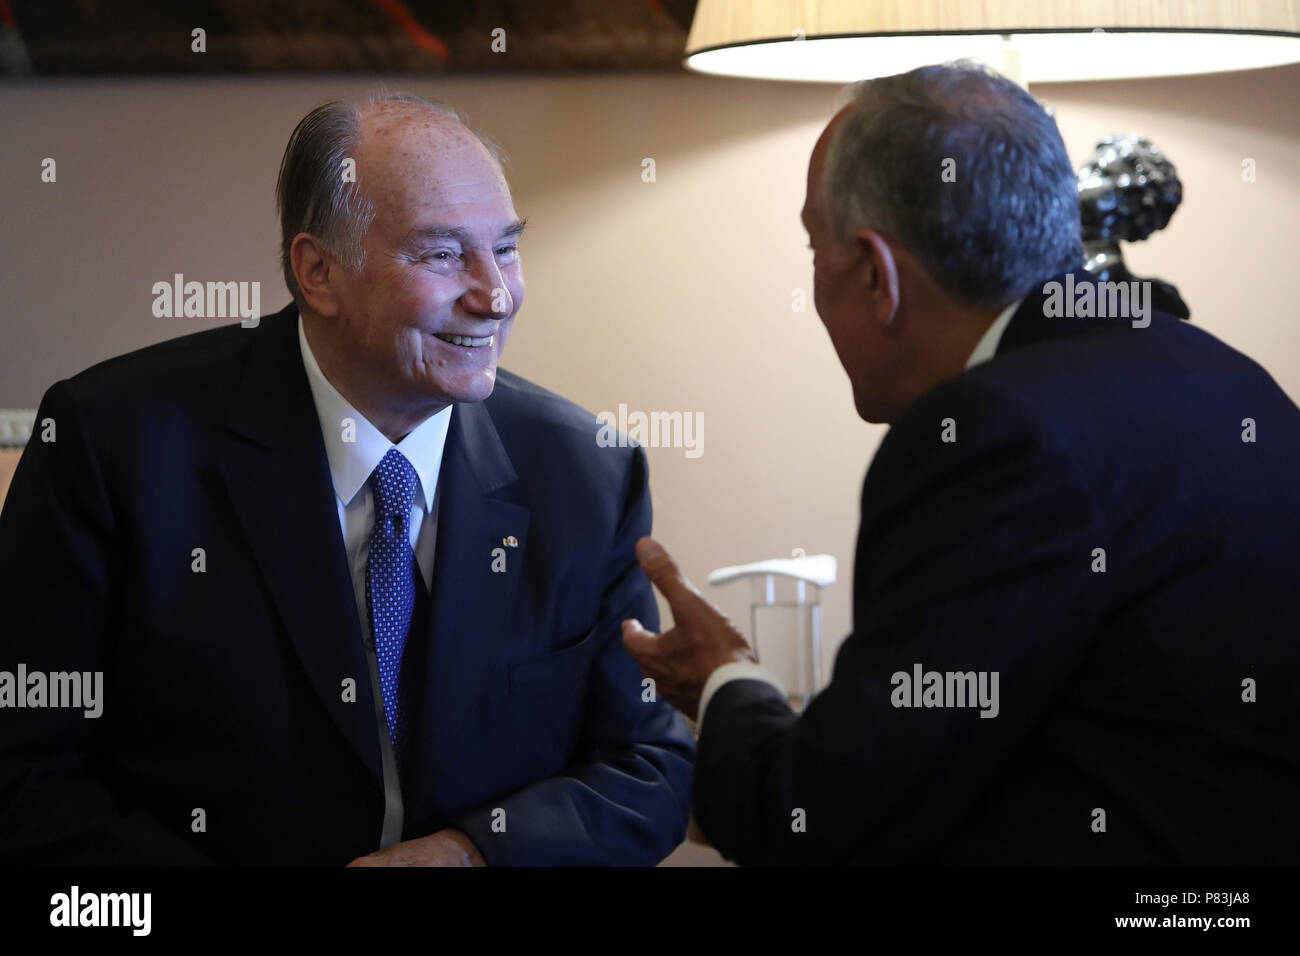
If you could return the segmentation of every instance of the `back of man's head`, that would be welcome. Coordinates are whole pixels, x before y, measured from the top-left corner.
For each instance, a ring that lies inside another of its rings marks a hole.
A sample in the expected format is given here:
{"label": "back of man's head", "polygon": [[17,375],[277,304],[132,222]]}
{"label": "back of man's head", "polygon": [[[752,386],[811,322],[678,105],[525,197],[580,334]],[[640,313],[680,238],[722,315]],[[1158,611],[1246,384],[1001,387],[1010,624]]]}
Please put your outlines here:
{"label": "back of man's head", "polygon": [[821,204],[837,241],[847,242],[859,228],[875,229],[905,247],[944,291],[965,308],[996,309],[1022,297],[1038,282],[1083,264],[1075,174],[1055,122],[1032,96],[1008,79],[977,63],[964,61],[856,83],[850,90],[852,106],[831,140],[821,180]]}

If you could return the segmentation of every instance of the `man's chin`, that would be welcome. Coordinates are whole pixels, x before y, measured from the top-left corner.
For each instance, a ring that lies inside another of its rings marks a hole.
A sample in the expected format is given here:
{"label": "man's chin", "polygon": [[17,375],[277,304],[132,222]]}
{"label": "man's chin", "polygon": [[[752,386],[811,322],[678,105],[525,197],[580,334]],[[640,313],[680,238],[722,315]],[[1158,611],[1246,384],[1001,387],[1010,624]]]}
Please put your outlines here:
{"label": "man's chin", "polygon": [[894,410],[887,407],[881,402],[873,400],[855,393],[854,397],[855,403],[855,409],[859,417],[866,422],[874,424],[890,424],[895,416]]}
{"label": "man's chin", "polygon": [[494,368],[468,378],[455,381],[438,383],[435,389],[447,401],[457,404],[476,403],[488,398],[494,390],[496,378],[496,369]]}

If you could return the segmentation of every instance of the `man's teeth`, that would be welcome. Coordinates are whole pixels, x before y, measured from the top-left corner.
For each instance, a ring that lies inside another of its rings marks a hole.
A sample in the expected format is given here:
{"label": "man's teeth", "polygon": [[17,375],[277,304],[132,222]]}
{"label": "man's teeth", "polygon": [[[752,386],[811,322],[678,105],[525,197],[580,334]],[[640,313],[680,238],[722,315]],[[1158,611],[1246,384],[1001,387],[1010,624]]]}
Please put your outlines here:
{"label": "man's teeth", "polygon": [[473,337],[440,333],[435,333],[436,337],[455,345],[467,347],[479,347],[492,344],[493,336],[481,337]]}

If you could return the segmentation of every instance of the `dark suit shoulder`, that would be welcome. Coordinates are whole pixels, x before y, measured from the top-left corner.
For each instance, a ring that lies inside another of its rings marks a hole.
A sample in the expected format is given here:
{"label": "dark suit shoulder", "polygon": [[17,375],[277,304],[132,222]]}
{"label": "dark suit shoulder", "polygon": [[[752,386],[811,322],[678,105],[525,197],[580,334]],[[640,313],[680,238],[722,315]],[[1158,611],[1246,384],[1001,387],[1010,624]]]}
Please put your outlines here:
{"label": "dark suit shoulder", "polygon": [[72,388],[84,404],[127,403],[157,404],[166,398],[192,394],[211,398],[214,386],[233,387],[238,380],[231,381],[231,370],[242,367],[251,349],[253,339],[262,329],[247,329],[237,324],[189,334],[141,348],[100,362],[71,377]]}
{"label": "dark suit shoulder", "polygon": [[296,313],[285,312],[262,318],[257,326],[248,328],[234,324],[177,337],[105,360],[52,387],[49,394],[54,406],[81,418],[87,435],[104,467],[113,472],[115,462],[129,468],[136,462],[151,460],[163,450],[174,458],[183,458],[195,444],[223,429],[250,366],[255,345],[261,341],[278,357],[296,352]]}
{"label": "dark suit shoulder", "polygon": [[513,372],[500,368],[497,374],[496,388],[486,402],[492,410],[495,419],[500,415],[512,421],[516,419],[576,430],[584,434],[595,434],[599,426],[594,414],[575,403]]}
{"label": "dark suit shoulder", "polygon": [[[1036,401],[1050,401],[1054,398],[1092,404],[1114,404],[1118,393],[1150,391],[1163,393],[1169,400],[1181,402],[1183,392],[1193,388],[1196,394],[1212,394],[1215,388],[1234,383],[1252,388],[1277,389],[1276,383],[1259,364],[1202,329],[1159,314],[1148,328],[1112,324],[1075,325],[1007,351],[1001,349],[993,359],[970,370],[963,377],[1007,387]],[[1054,321],[1035,317],[1036,322]]]}
{"label": "dark suit shoulder", "polygon": [[1207,442],[1238,442],[1243,418],[1264,413],[1283,425],[1284,432],[1294,435],[1300,412],[1262,366],[1203,330],[1160,315],[1148,328],[1109,325],[1073,326],[1007,350],[932,389],[903,414],[890,432],[940,428],[936,416],[953,416],[960,433],[961,418],[980,413],[1018,417],[1024,427],[1051,435],[1081,461],[1112,460],[1117,448],[1144,449],[1142,457],[1149,461],[1153,451],[1172,452],[1175,447],[1203,451]]}
{"label": "dark suit shoulder", "polygon": [[[602,426],[594,414],[574,403],[514,373],[499,368],[495,390],[483,403],[521,480],[522,494],[535,504],[534,521],[562,519],[570,524],[579,513],[594,527],[613,528],[622,518],[628,496],[637,494],[649,478],[644,452],[634,444],[602,440]],[[608,532],[590,532],[597,537]]]}
{"label": "dark suit shoulder", "polygon": [[518,448],[537,448],[536,441],[543,440],[554,451],[560,451],[580,459],[584,465],[595,467],[602,464],[622,472],[633,451],[627,444],[604,446],[598,440],[602,425],[593,413],[573,402],[515,373],[499,368],[495,390],[485,403],[504,441]]}

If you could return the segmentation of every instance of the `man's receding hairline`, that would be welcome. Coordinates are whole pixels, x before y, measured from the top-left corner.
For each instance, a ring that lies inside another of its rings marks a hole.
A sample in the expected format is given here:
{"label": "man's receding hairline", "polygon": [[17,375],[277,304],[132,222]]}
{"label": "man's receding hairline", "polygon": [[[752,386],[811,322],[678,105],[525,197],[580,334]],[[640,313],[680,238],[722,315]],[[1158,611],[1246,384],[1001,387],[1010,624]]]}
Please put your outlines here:
{"label": "man's receding hairline", "polygon": [[[374,120],[374,114],[394,114],[380,129],[385,132],[407,129],[411,122],[406,118],[421,111],[435,119],[435,123],[426,127],[448,145],[465,144],[475,148],[482,153],[497,170],[503,180],[507,182],[502,162],[483,140],[482,135],[458,116],[450,115],[430,104],[401,100],[368,100],[353,106],[356,121],[356,146],[358,153],[366,147],[366,120]],[[404,111],[399,107],[411,107]],[[442,130],[433,130],[436,125]],[[372,128],[371,133],[380,131]]]}
{"label": "man's receding hairline", "polygon": [[353,106],[359,118],[364,119],[370,114],[389,114],[422,112],[453,125],[469,129],[462,120],[432,105],[404,100],[366,100]]}
{"label": "man's receding hairline", "polygon": [[[494,168],[508,190],[508,183],[501,162],[496,158],[477,132],[460,119],[427,104],[400,100],[365,101],[354,106],[357,121],[355,144],[357,155],[375,148],[374,134],[381,131],[370,128],[371,137],[367,137],[366,120],[373,116],[364,112],[367,108],[384,107],[412,107],[412,110],[382,109],[374,112],[410,115],[423,112],[446,122],[437,124],[442,129],[428,129],[439,141],[449,147],[467,146],[479,153]],[[383,132],[403,134],[413,126],[403,116],[395,115],[381,128]],[[372,159],[379,159],[379,168],[391,171],[394,158],[386,152]],[[360,180],[356,187],[370,202],[377,202],[374,196]],[[415,127],[417,136],[421,128]]]}

